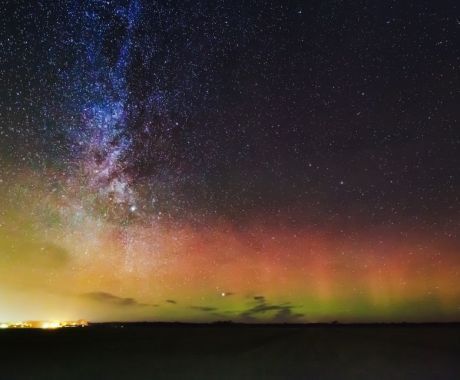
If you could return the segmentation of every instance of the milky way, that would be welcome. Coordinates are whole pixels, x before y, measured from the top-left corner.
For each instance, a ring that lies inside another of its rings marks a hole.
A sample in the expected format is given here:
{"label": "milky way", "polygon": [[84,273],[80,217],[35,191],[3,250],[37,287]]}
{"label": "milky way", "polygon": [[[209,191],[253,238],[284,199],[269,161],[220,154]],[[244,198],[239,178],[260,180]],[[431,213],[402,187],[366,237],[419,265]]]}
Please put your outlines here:
{"label": "milky way", "polygon": [[460,203],[459,68],[460,46],[456,3],[435,5],[428,1],[409,1],[402,5],[387,1],[347,5],[339,1],[254,2],[216,1],[177,2],[132,0],[4,2],[1,6],[0,96],[0,319],[178,320],[191,321],[234,320],[250,322],[456,320],[460,317]]}

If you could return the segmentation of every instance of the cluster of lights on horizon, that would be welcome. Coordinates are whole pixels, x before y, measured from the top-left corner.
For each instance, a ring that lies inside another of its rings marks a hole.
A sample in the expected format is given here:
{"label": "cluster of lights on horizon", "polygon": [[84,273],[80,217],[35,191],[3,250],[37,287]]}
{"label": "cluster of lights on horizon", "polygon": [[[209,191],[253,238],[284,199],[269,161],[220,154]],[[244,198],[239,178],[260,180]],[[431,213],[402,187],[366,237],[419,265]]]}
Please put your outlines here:
{"label": "cluster of lights on horizon", "polygon": [[7,322],[0,322],[0,329],[51,329],[66,328],[87,327],[89,323],[85,320],[79,320],[75,321],[29,321]]}

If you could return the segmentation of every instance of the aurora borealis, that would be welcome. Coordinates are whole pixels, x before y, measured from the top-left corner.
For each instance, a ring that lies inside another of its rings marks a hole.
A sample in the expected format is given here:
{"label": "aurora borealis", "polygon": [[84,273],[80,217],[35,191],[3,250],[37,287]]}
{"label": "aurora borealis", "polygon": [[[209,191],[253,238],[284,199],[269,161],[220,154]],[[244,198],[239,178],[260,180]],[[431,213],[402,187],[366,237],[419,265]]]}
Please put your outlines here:
{"label": "aurora borealis", "polygon": [[336,0],[304,2],[208,1],[181,2],[134,0],[66,0],[55,2],[6,1],[1,4],[0,96],[0,320],[173,321],[318,322],[458,321],[460,317],[460,142],[459,125],[460,51],[458,7],[455,2],[409,1],[364,1],[351,4]]}

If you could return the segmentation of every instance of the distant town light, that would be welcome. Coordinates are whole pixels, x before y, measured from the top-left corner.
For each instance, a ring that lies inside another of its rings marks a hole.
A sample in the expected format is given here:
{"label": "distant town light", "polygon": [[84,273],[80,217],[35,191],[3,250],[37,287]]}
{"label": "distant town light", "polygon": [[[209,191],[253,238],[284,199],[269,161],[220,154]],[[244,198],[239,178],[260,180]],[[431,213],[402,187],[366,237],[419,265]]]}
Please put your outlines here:
{"label": "distant town light", "polygon": [[76,321],[42,321],[8,322],[9,323],[3,322],[0,323],[0,329],[6,329],[8,328],[13,329],[22,329],[26,328],[45,329],[71,328],[80,327],[87,327],[89,323],[85,320],[80,320]]}
{"label": "distant town light", "polygon": [[53,321],[55,322],[44,322],[41,327],[41,328],[46,329],[54,329],[62,327],[60,322]]}

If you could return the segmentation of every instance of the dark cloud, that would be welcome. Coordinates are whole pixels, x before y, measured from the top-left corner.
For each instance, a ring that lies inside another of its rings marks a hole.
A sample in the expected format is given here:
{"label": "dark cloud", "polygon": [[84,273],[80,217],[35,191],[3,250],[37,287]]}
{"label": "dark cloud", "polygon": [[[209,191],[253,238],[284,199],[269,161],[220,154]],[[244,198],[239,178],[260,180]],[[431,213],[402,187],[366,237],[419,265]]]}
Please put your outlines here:
{"label": "dark cloud", "polygon": [[287,307],[285,306],[280,308],[276,314],[272,319],[272,322],[283,323],[295,322],[299,322],[299,318],[301,318],[305,316],[304,314],[300,313],[294,313],[292,310],[293,307]]}
{"label": "dark cloud", "polygon": [[169,299],[165,301],[168,303],[172,304],[176,304],[178,303],[174,300]]}
{"label": "dark cloud", "polygon": [[84,298],[101,303],[106,304],[125,307],[141,307],[150,306],[154,307],[158,305],[152,305],[138,302],[136,299],[128,297],[121,297],[105,292],[90,292],[82,295]]}
{"label": "dark cloud", "polygon": [[205,312],[212,312],[218,310],[218,309],[213,307],[199,306],[192,306],[189,308],[193,309],[198,310]]}
{"label": "dark cloud", "polygon": [[272,322],[282,323],[293,322],[297,322],[299,318],[303,317],[304,315],[300,313],[296,313],[292,310],[298,307],[290,303],[274,304],[269,304],[264,296],[254,296],[255,305],[246,310],[239,314],[239,318],[246,322],[256,322],[261,314],[268,312],[276,312],[271,321]]}

